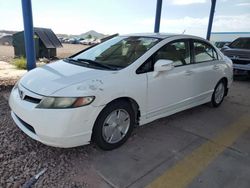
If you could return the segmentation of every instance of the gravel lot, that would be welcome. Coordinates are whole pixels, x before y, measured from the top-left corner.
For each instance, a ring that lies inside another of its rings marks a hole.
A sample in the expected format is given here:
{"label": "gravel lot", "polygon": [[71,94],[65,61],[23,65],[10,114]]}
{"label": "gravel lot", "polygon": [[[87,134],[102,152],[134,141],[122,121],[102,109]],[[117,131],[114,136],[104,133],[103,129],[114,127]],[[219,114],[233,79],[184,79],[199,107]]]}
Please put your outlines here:
{"label": "gravel lot", "polygon": [[[10,91],[9,87],[4,89],[0,87],[0,146],[0,187],[19,187],[44,168],[47,168],[47,172],[41,177],[34,187],[91,187],[95,187],[95,183],[91,181],[91,170],[85,171],[76,167],[84,165],[88,170],[92,168],[87,166],[90,165],[88,155],[97,151],[93,145],[92,145],[70,149],[62,149],[45,146],[29,138],[16,127],[10,116],[10,110],[7,99],[8,99]],[[93,178],[94,182],[98,178]],[[85,178],[87,174],[89,178]],[[87,181],[91,183],[91,186],[87,182]]]}

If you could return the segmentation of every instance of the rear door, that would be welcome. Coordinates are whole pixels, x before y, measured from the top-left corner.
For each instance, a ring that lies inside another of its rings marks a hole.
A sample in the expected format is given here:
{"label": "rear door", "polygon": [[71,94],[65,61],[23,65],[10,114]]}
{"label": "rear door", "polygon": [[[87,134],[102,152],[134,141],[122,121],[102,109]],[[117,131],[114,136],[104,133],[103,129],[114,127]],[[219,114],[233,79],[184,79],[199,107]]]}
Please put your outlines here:
{"label": "rear door", "polygon": [[195,73],[193,79],[194,77],[194,86],[193,90],[194,94],[194,97],[201,100],[207,97],[210,97],[216,84],[221,77],[222,73],[221,74],[222,69],[220,60],[218,59],[218,55],[216,51],[213,47],[213,46],[206,42],[201,40],[192,40],[191,43],[192,54],[193,64],[193,70]]}

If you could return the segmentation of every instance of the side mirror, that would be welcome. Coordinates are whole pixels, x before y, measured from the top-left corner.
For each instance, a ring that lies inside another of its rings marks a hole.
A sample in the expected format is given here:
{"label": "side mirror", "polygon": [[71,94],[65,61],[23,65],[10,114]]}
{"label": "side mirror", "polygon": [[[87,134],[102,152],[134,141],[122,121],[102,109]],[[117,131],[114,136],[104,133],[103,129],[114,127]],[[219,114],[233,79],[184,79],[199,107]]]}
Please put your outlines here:
{"label": "side mirror", "polygon": [[161,72],[169,71],[173,69],[174,68],[173,61],[171,60],[160,59],[158,60],[157,61],[154,66],[154,77],[155,77]]}
{"label": "side mirror", "polygon": [[228,49],[229,48],[229,44],[225,44],[222,48]]}
{"label": "side mirror", "polygon": [[223,52],[231,47],[227,46],[229,45],[224,45],[224,46],[220,49],[222,53]]}

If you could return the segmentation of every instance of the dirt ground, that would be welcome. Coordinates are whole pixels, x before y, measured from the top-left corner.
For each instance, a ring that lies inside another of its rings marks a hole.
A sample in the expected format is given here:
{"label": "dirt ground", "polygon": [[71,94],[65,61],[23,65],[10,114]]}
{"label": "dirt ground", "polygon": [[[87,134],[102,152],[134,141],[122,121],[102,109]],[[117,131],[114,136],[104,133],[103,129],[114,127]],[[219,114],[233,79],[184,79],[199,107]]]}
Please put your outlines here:
{"label": "dirt ground", "polygon": [[[57,51],[57,56],[59,59],[67,57],[84,49],[89,46],[85,45],[75,44],[63,44],[63,48],[58,48]],[[8,46],[0,45],[0,61],[11,62],[13,60],[14,56],[14,50],[13,46]]]}
{"label": "dirt ground", "polygon": [[61,59],[62,58],[64,58],[74,54],[88,47],[87,45],[73,44],[63,44],[63,48],[58,48],[57,51],[57,57]]}

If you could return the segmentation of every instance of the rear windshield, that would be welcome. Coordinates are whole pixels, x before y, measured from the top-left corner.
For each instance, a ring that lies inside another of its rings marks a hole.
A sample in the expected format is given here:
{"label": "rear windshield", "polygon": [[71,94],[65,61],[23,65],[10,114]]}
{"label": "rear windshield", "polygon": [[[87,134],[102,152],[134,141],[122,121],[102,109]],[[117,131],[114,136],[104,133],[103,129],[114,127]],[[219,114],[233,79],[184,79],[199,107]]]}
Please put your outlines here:
{"label": "rear windshield", "polygon": [[250,49],[250,38],[239,38],[237,39],[230,44],[230,47],[233,48],[246,49]]}

